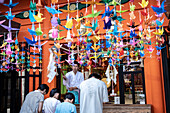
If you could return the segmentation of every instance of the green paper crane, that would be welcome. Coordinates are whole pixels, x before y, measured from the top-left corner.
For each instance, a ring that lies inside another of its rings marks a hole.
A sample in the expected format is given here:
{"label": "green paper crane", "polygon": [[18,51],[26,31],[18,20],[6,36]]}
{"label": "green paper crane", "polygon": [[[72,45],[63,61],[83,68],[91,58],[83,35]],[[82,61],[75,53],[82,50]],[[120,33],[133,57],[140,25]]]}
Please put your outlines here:
{"label": "green paper crane", "polygon": [[11,49],[14,49],[14,46],[11,46]]}
{"label": "green paper crane", "polygon": [[134,11],[136,6],[132,4],[133,5],[129,4],[130,6],[130,11]]}
{"label": "green paper crane", "polygon": [[120,3],[119,3],[115,0],[113,0],[113,1],[108,4],[108,5],[112,5],[116,6],[117,4],[120,5]]}
{"label": "green paper crane", "polygon": [[33,3],[31,0],[30,3],[30,9],[32,10],[36,10],[36,3]]}
{"label": "green paper crane", "polygon": [[43,34],[42,30],[41,29],[41,25],[39,23],[39,29],[38,27],[35,31],[38,36]]}
{"label": "green paper crane", "polygon": [[93,18],[98,16],[102,11],[101,11],[94,13],[93,6],[92,8],[92,14],[90,14],[86,16],[82,17],[83,18]]}

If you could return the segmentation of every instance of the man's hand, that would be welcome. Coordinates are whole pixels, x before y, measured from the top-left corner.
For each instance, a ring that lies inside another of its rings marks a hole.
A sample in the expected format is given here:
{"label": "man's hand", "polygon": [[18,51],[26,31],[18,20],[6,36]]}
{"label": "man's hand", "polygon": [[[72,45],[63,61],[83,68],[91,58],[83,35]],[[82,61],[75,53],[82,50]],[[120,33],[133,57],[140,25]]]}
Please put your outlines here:
{"label": "man's hand", "polygon": [[67,78],[64,74],[63,79],[66,80],[67,80]]}
{"label": "man's hand", "polygon": [[76,87],[70,87],[69,90],[72,91],[75,89],[79,89]]}

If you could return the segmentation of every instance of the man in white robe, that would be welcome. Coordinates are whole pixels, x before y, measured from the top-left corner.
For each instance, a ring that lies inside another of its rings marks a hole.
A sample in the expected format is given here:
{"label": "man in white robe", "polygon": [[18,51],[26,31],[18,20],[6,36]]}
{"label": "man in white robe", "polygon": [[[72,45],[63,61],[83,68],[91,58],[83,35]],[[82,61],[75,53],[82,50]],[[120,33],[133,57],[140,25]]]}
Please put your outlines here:
{"label": "man in white robe", "polygon": [[68,90],[68,92],[73,93],[75,97],[75,104],[78,104],[79,102],[79,98],[78,100],[79,96],[78,96],[79,94],[80,84],[83,80],[84,82],[84,75],[80,72],[78,70],[79,65],[78,62],[74,61],[74,63],[72,67],[72,71],[68,72],[64,77],[63,75],[63,83],[66,87]]}
{"label": "man in white robe", "polygon": [[94,73],[92,74],[91,74],[87,80],[83,81],[80,85],[80,113],[102,113],[103,109],[103,103],[110,101],[108,99],[108,93],[106,84],[102,81],[100,80],[101,76],[95,73]]}

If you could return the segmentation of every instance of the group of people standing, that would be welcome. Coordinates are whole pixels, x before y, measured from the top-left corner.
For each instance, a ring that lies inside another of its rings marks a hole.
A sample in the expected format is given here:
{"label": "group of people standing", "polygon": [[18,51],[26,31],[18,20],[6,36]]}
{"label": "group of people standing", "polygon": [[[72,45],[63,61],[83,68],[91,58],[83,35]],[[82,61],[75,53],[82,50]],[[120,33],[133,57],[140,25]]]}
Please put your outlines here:
{"label": "group of people standing", "polygon": [[23,104],[21,108],[20,113],[69,113],[77,113],[76,110],[76,106],[73,104],[79,104],[80,102],[80,113],[102,113],[103,109],[103,103],[108,102],[108,95],[107,88],[106,84],[102,81],[101,80],[100,81],[101,77],[100,75],[96,73],[92,73],[87,80],[84,80],[84,77],[82,73],[78,71],[79,65],[75,60],[72,66],[72,71],[67,73],[63,78],[63,83],[67,88],[67,92],[64,97],[64,102],[61,103],[58,99],[59,95],[59,90],[55,88],[51,90],[50,95],[50,97],[44,100],[44,95],[48,93],[49,87],[45,84],[41,84],[38,89],[28,94],[27,95]]}

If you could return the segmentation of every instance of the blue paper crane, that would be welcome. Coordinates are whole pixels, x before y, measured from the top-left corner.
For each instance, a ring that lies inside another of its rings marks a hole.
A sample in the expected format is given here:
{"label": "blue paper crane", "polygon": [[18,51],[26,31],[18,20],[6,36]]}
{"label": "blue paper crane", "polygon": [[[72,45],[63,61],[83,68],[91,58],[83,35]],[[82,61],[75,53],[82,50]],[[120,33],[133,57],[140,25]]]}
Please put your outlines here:
{"label": "blue paper crane", "polygon": [[115,24],[114,23],[114,28],[112,32],[108,32],[116,36],[118,36],[119,32],[118,30],[118,26]]}
{"label": "blue paper crane", "polygon": [[138,35],[134,33],[136,32],[134,31],[133,33],[132,29],[130,33],[130,38],[136,37]]}
{"label": "blue paper crane", "polygon": [[84,50],[91,50],[92,43],[87,43],[86,49]]}
{"label": "blue paper crane", "polygon": [[156,50],[160,50],[166,47],[166,46],[163,47],[155,46],[156,48]]}
{"label": "blue paper crane", "polygon": [[157,7],[151,6],[151,7],[155,13],[156,12],[158,15],[165,12],[167,11],[164,9],[164,2],[166,1],[163,1],[161,5],[161,7]]}
{"label": "blue paper crane", "polygon": [[109,10],[110,10],[108,6],[108,10],[105,6],[105,11],[102,16],[103,19],[105,16],[110,16],[112,14],[113,10],[113,8],[110,12]]}
{"label": "blue paper crane", "polygon": [[28,28],[28,33],[29,31],[30,35],[36,35],[37,36],[36,32],[35,31]]}
{"label": "blue paper crane", "polygon": [[163,22],[164,24],[164,19],[163,17],[162,21],[156,20],[157,27],[158,26],[162,26]]}
{"label": "blue paper crane", "polygon": [[63,13],[60,11],[55,9],[55,5],[53,6],[50,7],[52,8],[45,6],[45,7],[50,14],[51,12],[54,16],[54,14]]}
{"label": "blue paper crane", "polygon": [[12,0],[10,0],[9,4],[4,4],[2,5],[7,6],[12,9],[14,7],[19,3],[14,3],[13,5]]}
{"label": "blue paper crane", "polygon": [[12,15],[11,11],[9,11],[5,12],[9,14],[4,16],[8,19],[12,19],[11,20],[16,16],[14,15]]}
{"label": "blue paper crane", "polygon": [[27,43],[31,45],[35,44],[36,42],[37,44],[37,39],[36,41],[33,35],[32,36],[32,40],[28,39],[29,38],[24,37]]}
{"label": "blue paper crane", "polygon": [[31,22],[36,22],[36,21],[33,15],[35,15],[35,11],[34,14],[29,10],[29,18]]}
{"label": "blue paper crane", "polygon": [[111,42],[106,40],[106,48],[109,48],[111,46]]}
{"label": "blue paper crane", "polygon": [[112,25],[111,22],[111,20],[109,20],[106,24],[105,20],[103,20],[104,22],[104,28],[102,29],[110,29]]}
{"label": "blue paper crane", "polygon": [[144,51],[140,51],[140,56],[143,57],[144,57],[145,54]]}

